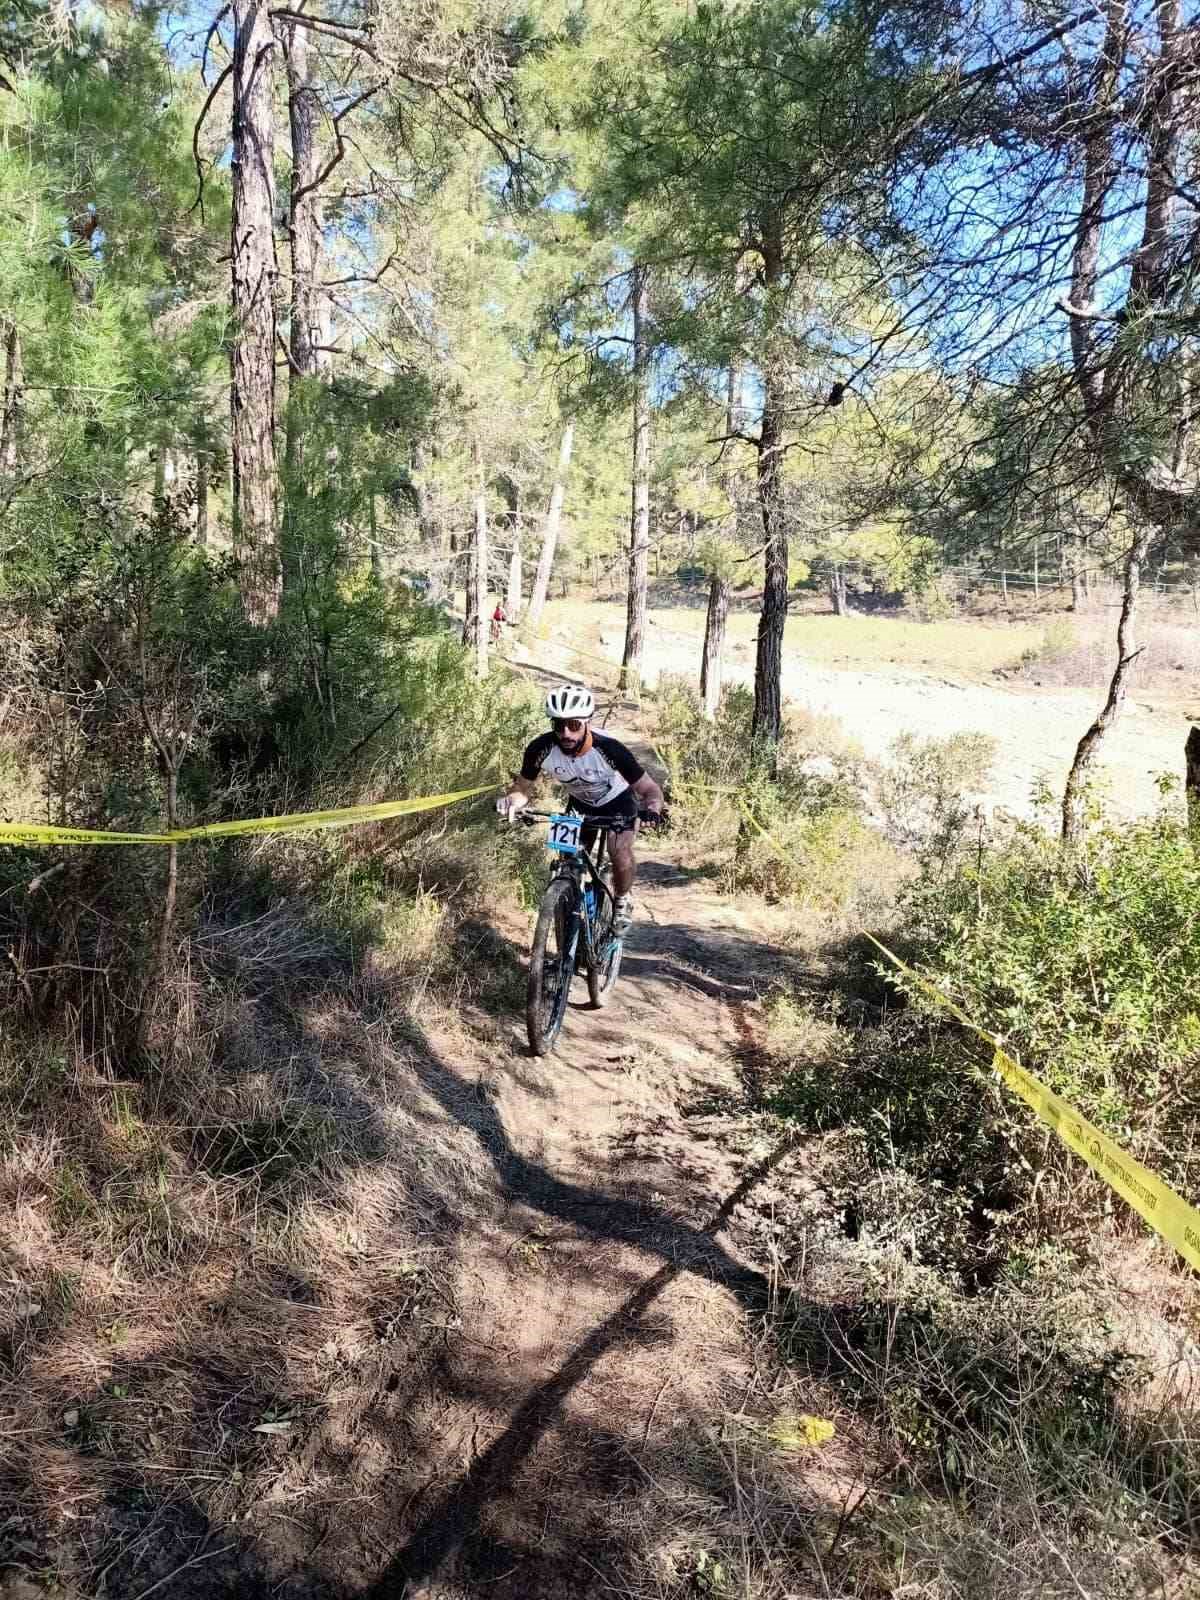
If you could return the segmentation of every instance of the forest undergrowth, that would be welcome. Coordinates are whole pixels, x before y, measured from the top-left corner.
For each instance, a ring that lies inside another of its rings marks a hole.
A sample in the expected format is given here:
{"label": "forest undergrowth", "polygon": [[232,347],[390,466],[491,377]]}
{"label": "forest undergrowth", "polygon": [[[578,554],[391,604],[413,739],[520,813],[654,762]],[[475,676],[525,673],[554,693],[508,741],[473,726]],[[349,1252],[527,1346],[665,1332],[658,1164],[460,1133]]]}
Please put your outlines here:
{"label": "forest undergrowth", "polygon": [[[1025,1061],[1186,1193],[1192,1187],[1196,857],[1171,815],[1119,833],[1097,825],[1085,857],[1068,868],[1035,825],[985,836],[973,801],[995,751],[985,736],[899,742],[886,769],[869,760],[832,720],[793,712],[775,777],[756,777],[743,690],[731,690],[712,726],[685,685],[664,683],[643,725],[671,772],[674,857],[744,908],[767,903],[815,982],[763,978],[742,1063],[744,1095],[722,1111],[728,1141],[800,1139],[805,1181],[773,1190],[770,1221],[748,1246],[772,1287],[753,1341],[754,1381],[775,1397],[769,1425],[732,1411],[686,1439],[687,1469],[643,1482],[631,1505],[623,1594],[927,1599],[1184,1594],[1195,1580],[1197,1304],[1189,1282],[990,1078],[971,1039],[893,988],[860,935],[874,930],[1004,1033]],[[212,1592],[314,1594],[247,1567],[236,1534],[308,1471],[304,1442],[350,1386],[405,1387],[465,1325],[450,1270],[466,1239],[499,1214],[476,1157],[480,1104],[468,1086],[447,1118],[417,1091],[432,1050],[476,1052],[521,1005],[521,954],[496,921],[533,903],[542,870],[536,845],[494,825],[486,798],[469,808],[344,832],[225,843],[182,851],[165,959],[161,955],[165,852],[5,852],[1,1188],[4,1415],[1,1556],[21,1594],[136,1596],[180,1559],[213,1553]],[[271,811],[454,788],[512,757],[533,721],[528,691],[515,679],[475,686],[422,613],[393,613],[394,690],[458,698],[452,737],[439,714],[370,736],[386,707],[386,685],[310,757],[307,789],[261,753],[289,729],[243,705],[232,728],[213,717],[178,789],[181,822],[228,809]],[[55,722],[33,671],[5,723],[5,811],[137,828],[162,816],[161,758],[131,730],[162,715],[164,690],[109,657],[120,692],[62,691]],[[333,1518],[352,1517],[357,1466],[352,1455],[314,1487]],[[772,838],[741,835],[737,810],[704,786],[733,786]],[[7,646],[15,663],[37,662],[48,635],[34,628]],[[837,1495],[813,1496],[836,1459]]]}
{"label": "forest undergrowth", "polygon": [[[870,762],[833,722],[793,712],[776,776],[740,790],[769,840],[712,792],[754,764],[736,689],[710,727],[684,684],[664,685],[658,724],[675,760],[676,812],[734,892],[758,894],[794,909],[794,942],[821,963],[824,981],[767,986],[753,1092],[771,1121],[804,1137],[810,1180],[773,1214],[779,1291],[769,1324],[776,1356],[832,1399],[830,1414],[871,1421],[871,1470],[845,1534],[885,1594],[964,1600],[1011,1596],[1195,1593],[1200,1522],[1200,1303],[1185,1268],[996,1079],[977,1039],[894,977],[863,933],[872,932],[938,984],[1053,1087],[1187,1196],[1196,1194],[1196,897],[1200,876],[1195,846],[1168,795],[1161,815],[1132,828],[1108,827],[1098,812],[1084,853],[1067,861],[1047,821],[986,829],[975,799],[996,749],[985,735],[895,742],[886,765]],[[764,1555],[755,1571],[716,1593],[785,1595]],[[755,1536],[763,1527],[752,1456],[742,1461]],[[730,1544],[728,1572],[744,1573]]]}
{"label": "forest undergrowth", "polygon": [[[656,744],[670,776],[674,831],[644,851],[643,897],[614,1007],[568,1021],[561,1079],[520,1055],[521,961],[544,864],[535,839],[499,831],[486,799],[341,832],[130,846],[0,845],[0,1599],[573,1600],[586,1591],[660,1600],[1192,1600],[1198,1576],[1197,1295],[1177,1263],[995,1083],[973,1037],[888,976],[865,933],[881,935],[1122,1145],[1194,1196],[1200,1042],[1197,848],[1169,779],[1151,816],[1157,754],[1173,764],[1196,682],[1200,459],[1191,410],[1200,250],[1196,25],[1165,0],[1103,8],[812,5],[350,0],[336,8],[14,0],[0,21],[0,817],[133,834],[501,784],[540,717],[533,668],[572,664],[645,716],[617,730]],[[1109,821],[1089,784],[1131,732],[1119,763],[1137,820]],[[496,661],[490,622],[499,596],[533,656],[528,680]],[[984,805],[993,737],[1008,734],[1004,812]],[[1061,846],[1045,794],[1010,822],[1042,773],[1063,794]]]}

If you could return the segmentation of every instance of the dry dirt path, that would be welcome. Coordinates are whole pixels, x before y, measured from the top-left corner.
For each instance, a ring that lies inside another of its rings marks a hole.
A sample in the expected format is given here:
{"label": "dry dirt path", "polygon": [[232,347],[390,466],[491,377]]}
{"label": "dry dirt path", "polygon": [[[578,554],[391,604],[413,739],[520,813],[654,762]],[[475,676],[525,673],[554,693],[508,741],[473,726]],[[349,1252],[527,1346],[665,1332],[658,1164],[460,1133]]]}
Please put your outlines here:
{"label": "dry dirt path", "polygon": [[[711,1433],[727,1412],[751,1406],[759,1376],[751,1352],[770,1286],[737,1241],[799,1154],[729,1151],[713,1108],[742,1098],[741,1061],[751,1041],[755,999],[782,959],[771,943],[768,911],[753,932],[705,880],[675,864],[670,850],[642,851],[638,919],[628,941],[622,975],[605,1010],[592,1011],[579,978],[556,1055],[531,1059],[519,1014],[493,1025],[493,1038],[464,1055],[463,1034],[428,1038],[418,1076],[428,1115],[451,1117],[469,1131],[495,1203],[475,1235],[463,1238],[446,1300],[456,1308],[452,1331],[416,1369],[353,1385],[309,1443],[297,1487],[341,1480],[365,1512],[330,1529],[316,1565],[372,1600],[539,1600],[633,1594],[633,1571],[649,1548],[668,1563],[676,1530],[645,1525],[647,1487],[689,1486],[698,1431]],[[514,950],[527,948],[528,920],[514,917],[499,928]]]}

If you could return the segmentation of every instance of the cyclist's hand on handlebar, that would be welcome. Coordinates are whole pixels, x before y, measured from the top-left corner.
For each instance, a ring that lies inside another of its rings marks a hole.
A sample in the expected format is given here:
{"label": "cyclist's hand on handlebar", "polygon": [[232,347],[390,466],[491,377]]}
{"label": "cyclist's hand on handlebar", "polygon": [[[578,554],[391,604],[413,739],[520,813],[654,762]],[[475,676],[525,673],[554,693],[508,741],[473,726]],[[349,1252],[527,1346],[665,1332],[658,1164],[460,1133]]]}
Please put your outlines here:
{"label": "cyclist's hand on handlebar", "polygon": [[495,804],[497,813],[511,824],[517,820],[520,812],[529,804],[528,797],[518,791],[506,793],[498,797]]}

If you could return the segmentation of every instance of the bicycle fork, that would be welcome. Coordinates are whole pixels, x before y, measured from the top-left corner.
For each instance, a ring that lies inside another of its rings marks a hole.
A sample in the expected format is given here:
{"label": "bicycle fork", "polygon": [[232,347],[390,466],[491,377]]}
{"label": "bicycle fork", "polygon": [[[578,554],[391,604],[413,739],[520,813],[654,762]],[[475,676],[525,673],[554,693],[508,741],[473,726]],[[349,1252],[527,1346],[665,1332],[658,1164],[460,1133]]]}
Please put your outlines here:
{"label": "bicycle fork", "polygon": [[569,970],[576,970],[581,954],[581,944],[583,958],[593,964],[597,963],[601,954],[596,945],[595,936],[597,913],[597,891],[593,885],[578,883],[576,904],[566,931]]}

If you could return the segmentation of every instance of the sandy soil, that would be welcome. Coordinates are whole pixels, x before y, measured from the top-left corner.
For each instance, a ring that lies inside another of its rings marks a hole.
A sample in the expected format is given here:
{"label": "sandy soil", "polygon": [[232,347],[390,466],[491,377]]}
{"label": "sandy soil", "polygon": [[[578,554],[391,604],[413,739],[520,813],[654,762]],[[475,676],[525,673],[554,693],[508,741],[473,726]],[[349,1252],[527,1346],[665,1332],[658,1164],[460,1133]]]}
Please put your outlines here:
{"label": "sandy soil", "polygon": [[[923,737],[970,731],[990,733],[1000,744],[985,801],[1020,816],[1032,815],[1034,787],[1043,783],[1060,795],[1076,745],[1098,712],[1103,697],[1094,691],[1001,681],[979,682],[962,675],[881,665],[876,670],[831,666],[787,652],[784,665],[784,692],[787,702],[836,717],[869,754],[882,757],[895,736],[905,731]],[[1195,696],[1188,700],[1150,696],[1131,699],[1106,744],[1100,766],[1110,808],[1119,818],[1154,813],[1162,802],[1155,778],[1167,771],[1182,779],[1183,749],[1190,724],[1187,712],[1199,712]],[[695,675],[697,668],[696,638],[658,622],[649,627],[647,681],[653,683],[663,674]],[[572,652],[570,635],[552,624],[551,638],[534,646],[523,658],[585,674],[604,675],[603,662]],[[754,644],[735,639],[727,651],[726,681],[752,683]],[[600,651],[614,665],[619,662],[620,648],[609,634]]]}

